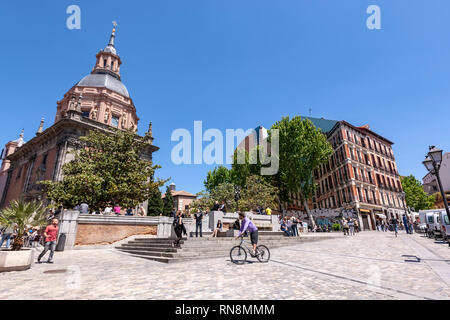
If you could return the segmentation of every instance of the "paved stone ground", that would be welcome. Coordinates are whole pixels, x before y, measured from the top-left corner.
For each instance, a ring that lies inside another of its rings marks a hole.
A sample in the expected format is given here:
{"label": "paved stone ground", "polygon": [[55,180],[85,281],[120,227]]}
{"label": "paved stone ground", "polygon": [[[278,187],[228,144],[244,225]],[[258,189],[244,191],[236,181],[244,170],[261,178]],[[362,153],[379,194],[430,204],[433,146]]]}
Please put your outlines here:
{"label": "paved stone ground", "polygon": [[271,262],[265,265],[255,262],[244,265],[233,265],[227,257],[170,264],[164,264],[129,256],[112,249],[78,250],[55,253],[55,264],[34,264],[30,270],[0,274],[0,299],[214,299],[407,299],[450,299],[450,249],[447,245],[425,238],[418,234],[408,235],[401,232],[397,239],[391,232],[362,232],[353,237],[310,242],[273,250]]}

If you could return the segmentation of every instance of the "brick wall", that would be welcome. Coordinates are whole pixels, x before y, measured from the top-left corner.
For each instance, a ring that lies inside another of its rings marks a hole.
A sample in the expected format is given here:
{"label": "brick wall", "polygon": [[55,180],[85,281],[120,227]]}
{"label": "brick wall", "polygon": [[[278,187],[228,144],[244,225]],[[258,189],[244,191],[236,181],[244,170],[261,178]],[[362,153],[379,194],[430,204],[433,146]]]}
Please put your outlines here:
{"label": "brick wall", "polygon": [[76,236],[75,246],[88,245],[107,245],[124,239],[134,235],[157,235],[157,226],[155,225],[140,226],[134,225],[113,225],[107,224],[103,225],[95,224],[79,224]]}

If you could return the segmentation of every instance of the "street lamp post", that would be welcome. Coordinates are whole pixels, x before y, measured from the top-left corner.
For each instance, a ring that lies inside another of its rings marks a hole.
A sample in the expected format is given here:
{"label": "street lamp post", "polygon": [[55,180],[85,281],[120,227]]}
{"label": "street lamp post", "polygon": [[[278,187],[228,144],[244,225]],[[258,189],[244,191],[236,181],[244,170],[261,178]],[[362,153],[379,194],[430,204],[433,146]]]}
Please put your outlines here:
{"label": "street lamp post", "polygon": [[236,184],[234,187],[235,197],[236,207],[236,211],[239,211],[239,207],[240,193],[239,187]]}
{"label": "street lamp post", "polygon": [[431,174],[435,175],[438,182],[439,187],[443,200],[447,215],[450,221],[450,211],[448,203],[446,198],[445,191],[442,186],[441,180],[440,178],[439,171],[442,160],[442,150],[438,149],[434,146],[430,146],[429,151],[423,163],[426,168]]}
{"label": "street lamp post", "polygon": [[400,193],[403,204],[404,212],[405,210],[405,215],[408,216],[408,213],[405,202],[406,202],[406,193],[403,191]]}

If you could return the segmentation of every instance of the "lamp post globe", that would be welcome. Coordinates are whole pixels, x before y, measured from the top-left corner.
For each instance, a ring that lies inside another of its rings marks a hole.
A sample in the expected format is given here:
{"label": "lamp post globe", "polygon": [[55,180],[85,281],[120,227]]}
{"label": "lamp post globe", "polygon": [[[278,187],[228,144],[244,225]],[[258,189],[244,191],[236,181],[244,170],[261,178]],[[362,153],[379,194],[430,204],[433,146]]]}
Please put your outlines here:
{"label": "lamp post globe", "polygon": [[439,167],[442,161],[442,158],[443,150],[437,148],[433,146],[429,149],[428,155],[432,160],[435,163],[436,167]]}
{"label": "lamp post globe", "polygon": [[[439,171],[442,160],[442,150],[437,148],[434,146],[430,146],[428,154],[425,160],[423,163],[427,170],[433,175],[435,175],[440,191],[444,204],[448,218],[450,219],[450,209],[446,197],[445,191],[444,191],[440,177]],[[449,244],[450,246],[450,241]]]}
{"label": "lamp post globe", "polygon": [[423,162],[423,163],[427,170],[428,171],[432,173],[434,170],[433,164],[433,160],[429,157],[427,157]]}

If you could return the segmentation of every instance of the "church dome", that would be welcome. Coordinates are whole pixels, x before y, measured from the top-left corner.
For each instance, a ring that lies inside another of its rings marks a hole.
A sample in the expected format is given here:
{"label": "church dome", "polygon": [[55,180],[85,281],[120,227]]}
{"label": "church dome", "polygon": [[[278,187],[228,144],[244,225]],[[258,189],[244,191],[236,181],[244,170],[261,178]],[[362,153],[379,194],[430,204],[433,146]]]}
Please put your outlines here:
{"label": "church dome", "polygon": [[107,73],[93,73],[95,74],[90,74],[85,77],[80,81],[78,82],[76,86],[89,87],[98,87],[102,88],[103,87],[108,89],[128,98],[130,97],[128,91],[126,87],[122,82],[111,75]]}

